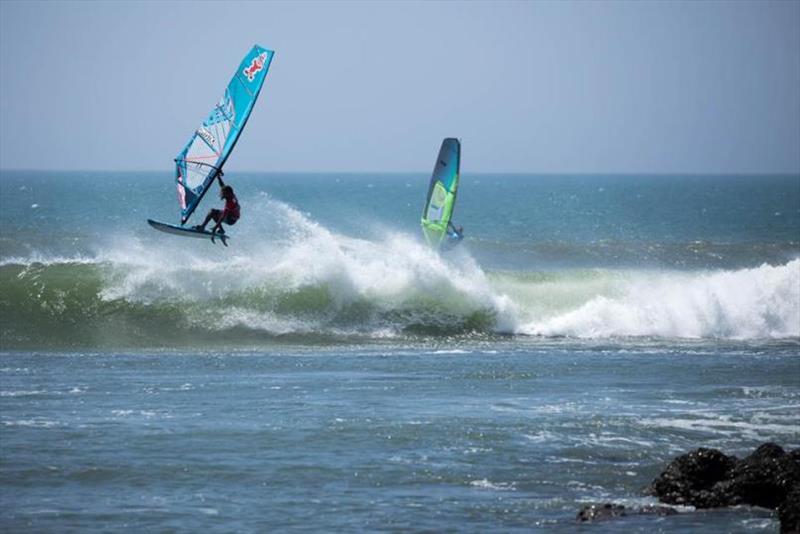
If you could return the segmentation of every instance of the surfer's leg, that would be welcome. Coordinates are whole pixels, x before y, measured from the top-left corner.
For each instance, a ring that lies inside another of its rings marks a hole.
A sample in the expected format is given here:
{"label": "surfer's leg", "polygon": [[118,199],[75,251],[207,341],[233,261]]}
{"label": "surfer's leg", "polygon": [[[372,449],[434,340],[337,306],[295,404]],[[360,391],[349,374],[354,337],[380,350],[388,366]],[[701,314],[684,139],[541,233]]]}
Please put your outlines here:
{"label": "surfer's leg", "polygon": [[212,219],[217,223],[221,214],[221,211],[217,209],[211,209],[202,224],[194,226],[195,230],[205,231],[205,227]]}

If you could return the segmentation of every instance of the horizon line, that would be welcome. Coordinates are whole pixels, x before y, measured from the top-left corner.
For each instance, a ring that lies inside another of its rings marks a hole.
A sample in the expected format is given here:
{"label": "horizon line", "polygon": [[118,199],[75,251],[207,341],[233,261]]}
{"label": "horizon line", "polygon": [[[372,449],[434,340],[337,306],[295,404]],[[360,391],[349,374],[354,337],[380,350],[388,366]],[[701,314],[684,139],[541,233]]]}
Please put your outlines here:
{"label": "horizon line", "polygon": [[[713,171],[709,172],[697,171],[552,171],[541,170],[533,171],[473,171],[461,172],[461,175],[485,175],[489,174],[504,175],[531,175],[542,176],[549,175],[572,176],[713,176],[751,176],[758,175],[781,176],[800,176],[800,169],[789,171]],[[429,174],[431,170],[407,170],[395,171],[373,170],[273,170],[266,171],[246,170],[230,171],[230,174],[327,174],[335,173],[346,174],[418,174],[422,173]],[[172,173],[173,169],[70,169],[4,168],[0,167],[0,173],[11,172],[73,172],[96,173]]]}

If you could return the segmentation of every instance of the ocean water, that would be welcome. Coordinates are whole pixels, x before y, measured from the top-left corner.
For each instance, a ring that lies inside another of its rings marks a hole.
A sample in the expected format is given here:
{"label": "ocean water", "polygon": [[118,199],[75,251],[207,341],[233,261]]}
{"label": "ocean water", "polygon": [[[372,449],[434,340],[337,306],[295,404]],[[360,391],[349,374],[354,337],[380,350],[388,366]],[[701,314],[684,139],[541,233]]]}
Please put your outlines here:
{"label": "ocean water", "polygon": [[[438,255],[422,244],[418,225],[427,174],[229,174],[242,205],[242,220],[230,229],[230,247],[155,232],[146,218],[177,222],[175,195],[170,173],[1,171],[0,187],[0,526],[5,531],[171,530],[176,531],[572,531],[581,505],[614,501],[634,507],[655,502],[643,491],[671,458],[701,445],[743,456],[768,439],[790,449],[800,444],[800,176],[600,176],[464,175],[454,219],[465,227],[466,241],[452,252]],[[627,517],[592,529],[676,532],[777,531],[777,517],[768,510],[739,508],[716,511],[682,510],[676,517]],[[199,211],[220,203],[210,196]]]}

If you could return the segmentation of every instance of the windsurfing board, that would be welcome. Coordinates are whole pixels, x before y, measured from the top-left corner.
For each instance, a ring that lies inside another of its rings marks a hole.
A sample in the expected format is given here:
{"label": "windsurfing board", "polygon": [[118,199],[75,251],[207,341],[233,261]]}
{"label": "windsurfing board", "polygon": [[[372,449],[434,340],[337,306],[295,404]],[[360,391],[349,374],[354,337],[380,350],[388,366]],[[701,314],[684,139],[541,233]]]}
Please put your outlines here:
{"label": "windsurfing board", "polygon": [[187,227],[170,224],[148,219],[147,221],[150,226],[157,230],[167,233],[179,236],[206,239],[215,238],[219,238],[226,247],[228,242],[229,236],[219,233],[215,234],[207,230],[203,231],[195,229],[191,227]]}

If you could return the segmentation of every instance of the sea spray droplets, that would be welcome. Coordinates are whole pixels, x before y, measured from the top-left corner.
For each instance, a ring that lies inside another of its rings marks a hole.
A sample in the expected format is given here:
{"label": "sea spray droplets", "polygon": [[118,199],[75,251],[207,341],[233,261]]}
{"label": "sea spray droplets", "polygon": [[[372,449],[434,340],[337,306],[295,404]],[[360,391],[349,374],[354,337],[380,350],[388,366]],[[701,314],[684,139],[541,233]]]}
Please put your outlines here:
{"label": "sea spray droplets", "polygon": [[381,337],[393,336],[410,326],[421,325],[445,332],[500,330],[512,331],[516,324],[516,308],[510,298],[494,290],[484,272],[464,250],[441,256],[411,237],[400,233],[384,233],[380,242],[351,238],[333,232],[292,207],[262,194],[251,209],[261,229],[243,227],[233,250],[216,249],[190,240],[164,239],[148,243],[134,237],[113,237],[98,259],[104,267],[104,285],[99,296],[107,303],[128,303],[162,309],[173,308],[175,320],[191,328],[217,331],[241,328],[278,335],[297,333],[357,334]]}

